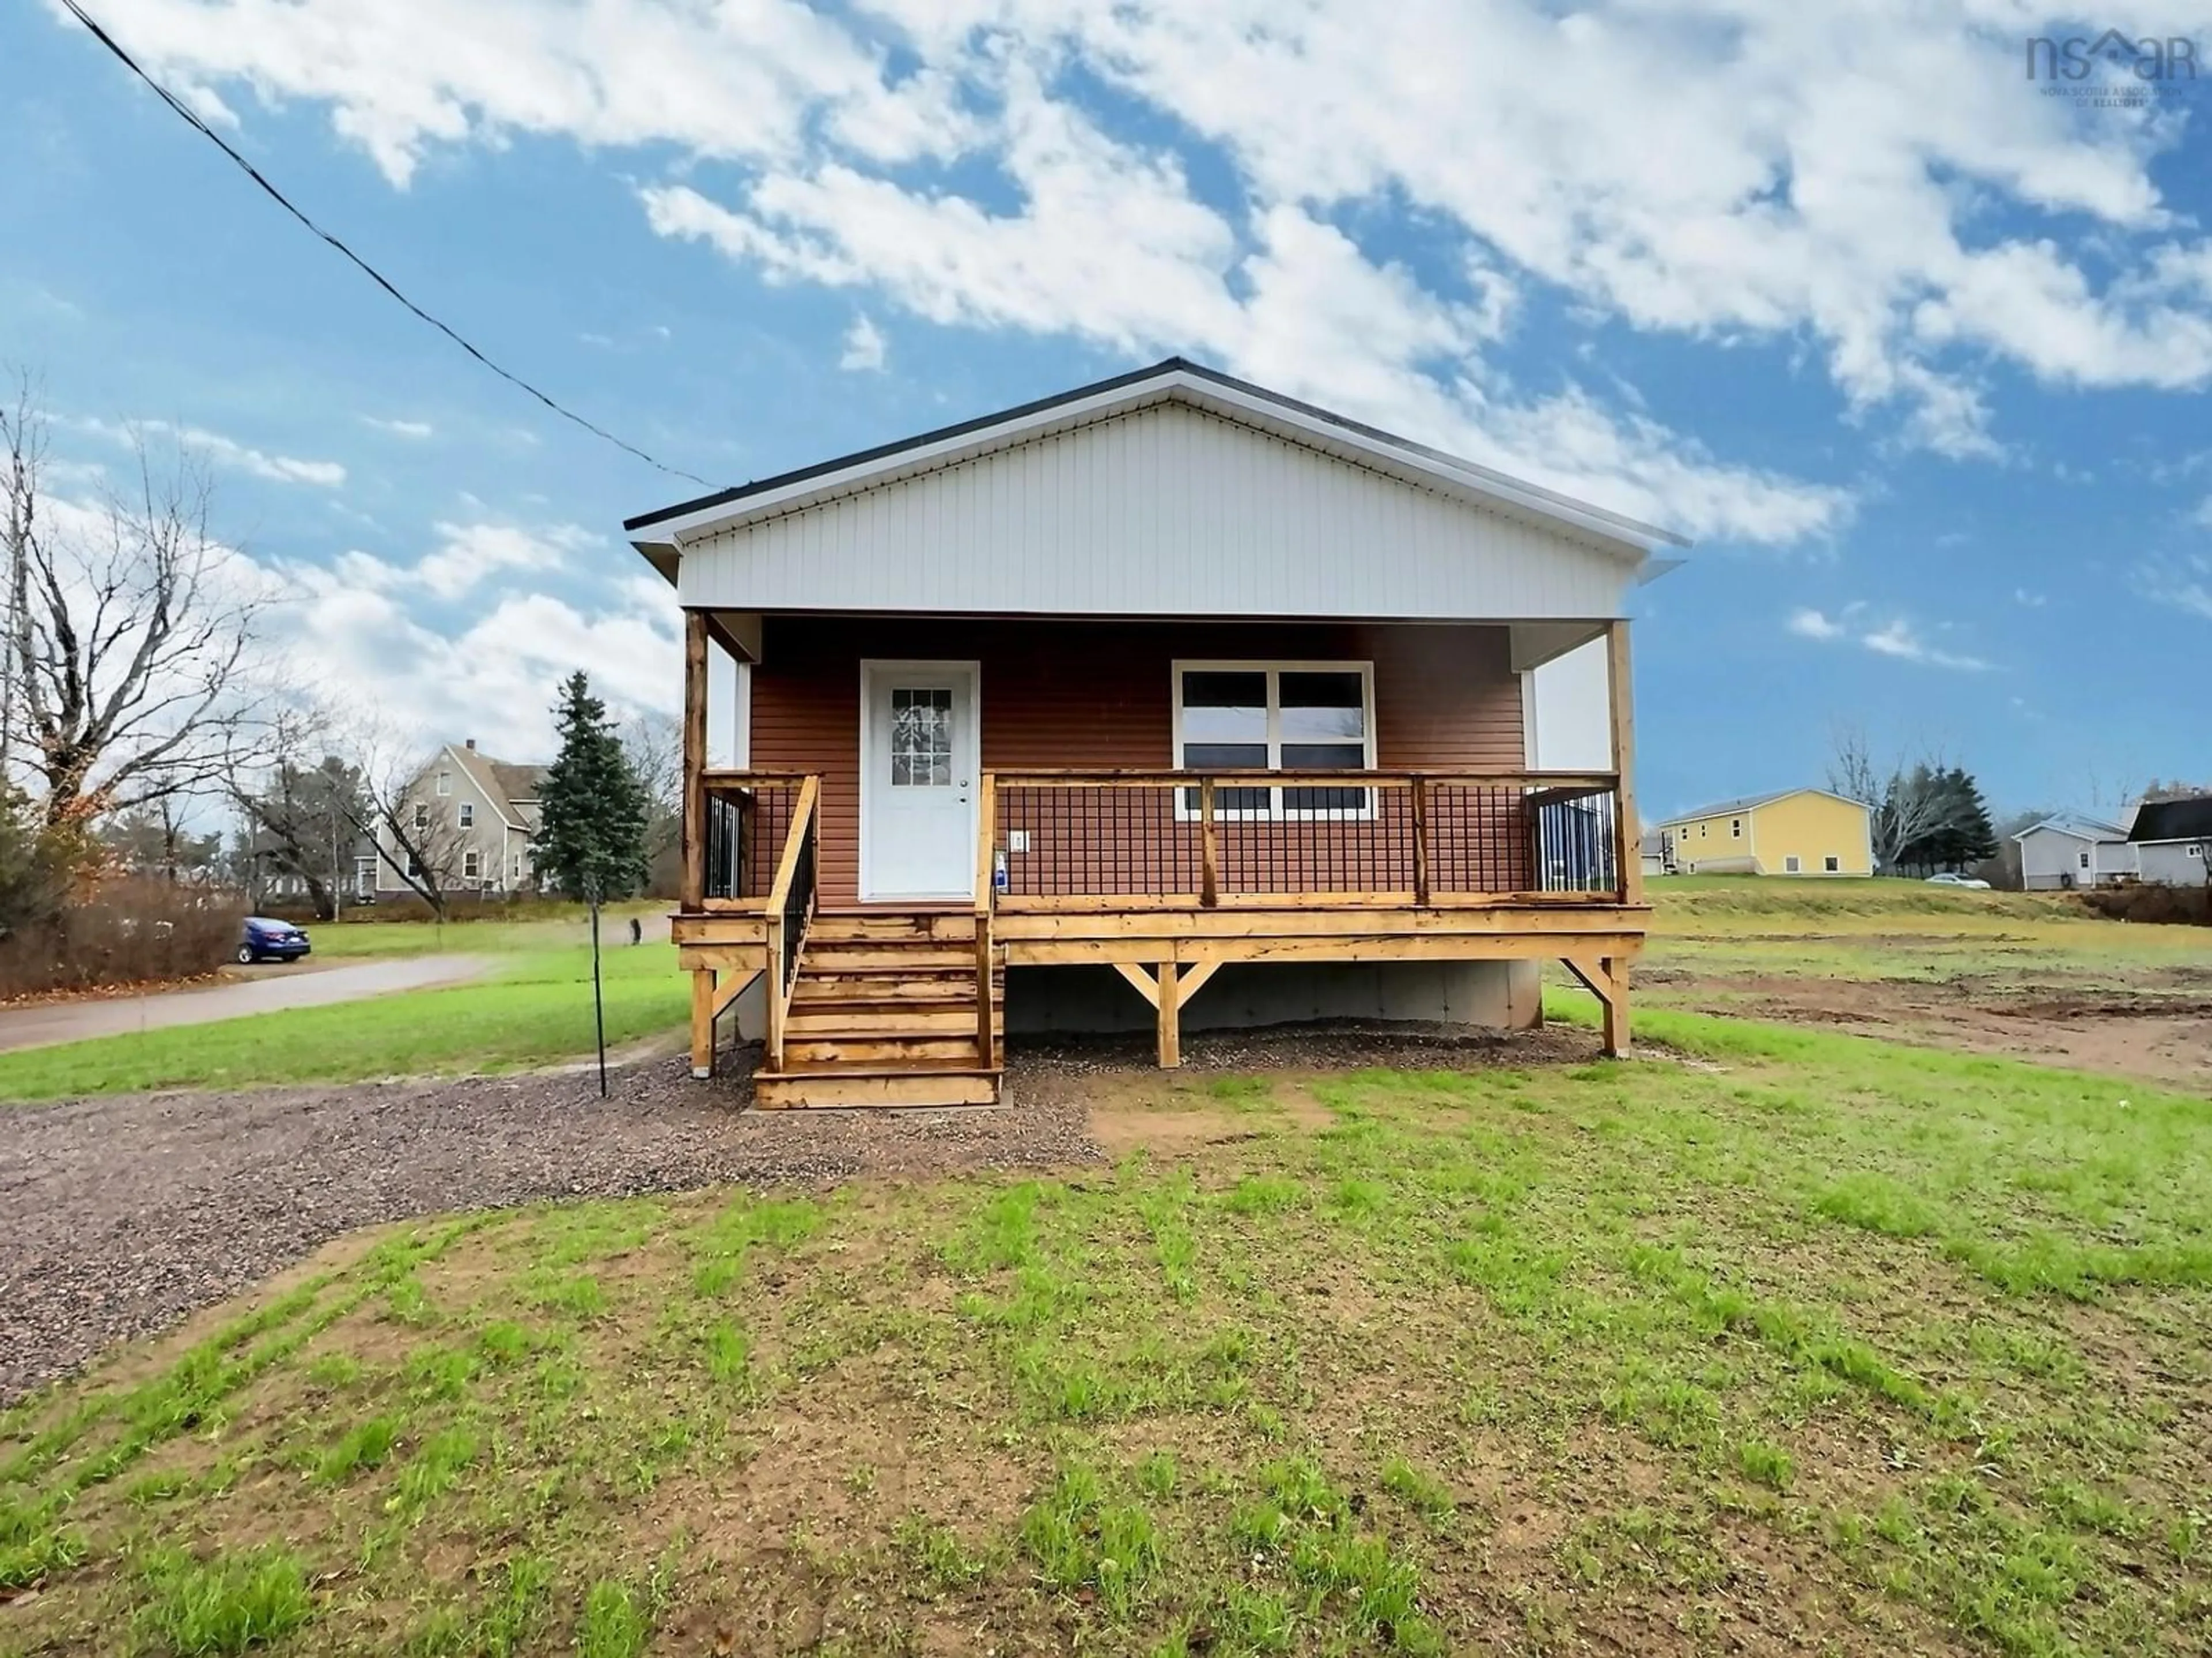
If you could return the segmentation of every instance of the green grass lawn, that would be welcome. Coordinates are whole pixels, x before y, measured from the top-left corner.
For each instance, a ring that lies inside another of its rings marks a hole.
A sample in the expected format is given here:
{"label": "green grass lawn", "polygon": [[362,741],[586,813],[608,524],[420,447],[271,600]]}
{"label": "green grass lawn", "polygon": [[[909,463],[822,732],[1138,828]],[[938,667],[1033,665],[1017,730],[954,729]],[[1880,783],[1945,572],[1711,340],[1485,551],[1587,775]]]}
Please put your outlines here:
{"label": "green grass lawn", "polygon": [[1414,1652],[2197,1653],[2212,1617],[2212,1105],[2130,1084],[1836,1035],[1656,1011],[1640,1023],[1680,1057],[1520,1071],[1120,1079],[1115,1143],[1149,1142],[1110,1168],[564,1206],[434,1221],[386,1234],[98,1375],[0,1415],[0,1648],[42,1651],[493,1654],[1088,1652],[1146,1655]]}
{"label": "green grass lawn", "polygon": [[[559,907],[552,914],[536,914],[523,921],[461,920],[442,924],[429,920],[395,921],[368,920],[307,924],[316,957],[348,959],[445,953],[479,954],[551,949],[589,941],[587,912],[580,905]],[[667,900],[649,900],[610,906],[602,913],[602,939],[608,944],[627,939],[629,920],[636,916],[650,928],[658,928],[672,904]]]}
{"label": "green grass lawn", "polygon": [[[595,1042],[589,946],[562,942],[577,930],[564,924],[541,932],[477,942],[478,926],[470,926],[464,951],[501,954],[500,964],[483,980],[462,984],[0,1054],[0,1100],[27,1101],[165,1087],[216,1088],[512,1070],[590,1053]],[[603,952],[607,1038],[616,1045],[671,1030],[688,1016],[688,983],[677,969],[674,948],[665,942],[629,946],[625,923]],[[356,928],[362,932],[400,932],[397,925]]]}
{"label": "green grass lawn", "polygon": [[1658,969],[1680,969],[1709,979],[1767,976],[1937,981],[1970,975],[2006,985],[2033,982],[2113,988],[2178,970],[2212,975],[2212,934],[2193,926],[2133,925],[2091,916],[2063,894],[1962,891],[1891,879],[1823,882],[1736,876],[1656,878],[1647,884],[1655,913],[1644,964]]}

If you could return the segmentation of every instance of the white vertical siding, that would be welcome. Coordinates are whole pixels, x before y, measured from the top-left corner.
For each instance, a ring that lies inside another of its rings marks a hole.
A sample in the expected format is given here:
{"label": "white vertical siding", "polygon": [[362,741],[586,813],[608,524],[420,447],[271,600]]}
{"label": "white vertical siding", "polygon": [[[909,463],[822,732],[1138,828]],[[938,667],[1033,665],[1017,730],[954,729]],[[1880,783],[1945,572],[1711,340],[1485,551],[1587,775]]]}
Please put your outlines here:
{"label": "white vertical siding", "polygon": [[684,548],[679,587],[685,605],[1052,614],[1322,616],[1422,618],[1602,618],[1619,615],[1631,572],[1620,558],[1554,533],[1208,413],[1165,403],[705,538]]}

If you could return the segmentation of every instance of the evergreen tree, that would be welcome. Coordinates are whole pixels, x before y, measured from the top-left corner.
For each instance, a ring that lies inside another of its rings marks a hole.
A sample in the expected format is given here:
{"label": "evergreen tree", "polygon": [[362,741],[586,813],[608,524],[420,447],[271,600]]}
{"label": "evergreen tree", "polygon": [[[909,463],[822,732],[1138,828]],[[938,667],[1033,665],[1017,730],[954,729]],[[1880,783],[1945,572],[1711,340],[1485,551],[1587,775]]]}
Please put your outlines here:
{"label": "evergreen tree", "polygon": [[601,701],[590,693],[586,674],[577,671],[565,683],[555,712],[562,744],[540,791],[541,825],[535,841],[536,863],[543,878],[570,897],[611,901],[634,896],[644,885],[647,866],[646,841],[649,802]]}

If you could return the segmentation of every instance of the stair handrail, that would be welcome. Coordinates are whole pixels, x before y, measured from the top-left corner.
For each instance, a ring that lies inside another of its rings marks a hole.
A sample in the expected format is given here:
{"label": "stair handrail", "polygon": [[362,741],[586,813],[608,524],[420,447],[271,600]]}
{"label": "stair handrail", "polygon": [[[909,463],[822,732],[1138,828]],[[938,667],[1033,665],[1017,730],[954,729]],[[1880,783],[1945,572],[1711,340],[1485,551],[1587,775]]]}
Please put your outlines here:
{"label": "stair handrail", "polygon": [[[769,1070],[780,1069],[783,1060],[785,1025],[796,976],[795,966],[813,908],[815,859],[806,855],[813,849],[820,785],[819,774],[808,774],[800,785],[773,884],[762,908],[766,935],[766,1030],[764,1063]],[[795,936],[792,936],[791,908],[794,887],[804,863],[807,871]]]}
{"label": "stair handrail", "polygon": [[996,776],[985,770],[979,778],[978,813],[979,828],[974,901],[976,975],[977,1051],[981,1066],[988,1071],[998,1065],[995,1022],[993,1001],[994,957],[993,924],[995,896],[996,805]]}

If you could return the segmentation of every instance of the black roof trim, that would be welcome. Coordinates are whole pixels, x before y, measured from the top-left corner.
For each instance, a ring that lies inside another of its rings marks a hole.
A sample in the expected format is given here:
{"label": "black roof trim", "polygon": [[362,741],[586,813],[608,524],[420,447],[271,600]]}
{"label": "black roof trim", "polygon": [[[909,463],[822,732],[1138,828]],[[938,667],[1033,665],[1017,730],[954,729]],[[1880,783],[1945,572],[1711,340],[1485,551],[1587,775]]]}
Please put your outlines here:
{"label": "black roof trim", "polygon": [[1353,434],[1505,486],[1578,513],[1593,515],[1629,531],[1687,547],[1687,539],[1669,531],[1495,472],[1458,457],[1176,355],[1157,363],[1006,410],[732,488],[624,520],[624,531],[634,532],[696,513],[954,439],[1180,372],[1329,425]]}

